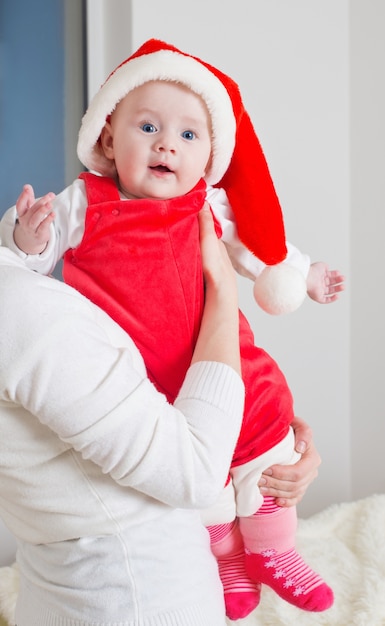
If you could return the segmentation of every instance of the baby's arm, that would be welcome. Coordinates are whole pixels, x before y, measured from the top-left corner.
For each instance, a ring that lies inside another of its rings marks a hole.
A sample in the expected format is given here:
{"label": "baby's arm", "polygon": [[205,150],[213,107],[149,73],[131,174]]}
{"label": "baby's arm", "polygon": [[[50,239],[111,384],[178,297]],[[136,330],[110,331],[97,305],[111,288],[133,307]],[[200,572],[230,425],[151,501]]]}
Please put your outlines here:
{"label": "baby's arm", "polygon": [[306,283],[307,283],[307,292],[310,298],[319,303],[324,304],[331,303],[338,299],[339,293],[344,290],[344,276],[337,270],[329,270],[328,265],[323,262],[315,262],[310,265]]}
{"label": "baby's arm", "polygon": [[[0,238],[2,245],[10,249],[25,262],[27,267],[41,274],[50,274],[64,254],[69,248],[75,248],[83,238],[87,201],[84,180],[77,179],[59,194],[47,194],[36,201],[32,187],[28,184],[24,187],[16,205],[8,209],[0,221]],[[26,240],[23,239],[26,230],[27,232]]]}
{"label": "baby's arm", "polygon": [[50,238],[50,224],[54,221],[55,215],[52,210],[52,202],[55,197],[54,193],[50,192],[39,199],[35,201],[34,191],[31,185],[26,184],[16,203],[17,217],[14,230],[14,240],[19,249],[26,254],[31,255],[40,254],[45,250]]}
{"label": "baby's arm", "polygon": [[[216,218],[219,222],[222,230],[222,239],[225,244],[235,270],[241,275],[246,277],[254,281],[262,273],[266,266],[262,261],[252,254],[239,238],[234,215],[224,190],[220,188],[207,187],[207,199]],[[287,248],[287,256],[283,263],[298,270],[305,280],[308,273],[310,262],[308,255],[304,254],[289,242],[286,242]]]}
{"label": "baby's arm", "polygon": [[[207,191],[207,198],[216,217],[220,223],[222,230],[222,239],[225,243],[234,267],[238,273],[254,281],[259,277],[267,266],[254,256],[243,244],[239,238],[233,212],[223,189],[209,187]],[[310,258],[290,243],[286,242],[288,254],[283,263],[298,270],[306,281],[306,291],[308,296],[315,301],[322,304],[331,303],[338,299],[339,294],[344,290],[344,276],[337,270],[330,270],[325,262],[310,263]]]}

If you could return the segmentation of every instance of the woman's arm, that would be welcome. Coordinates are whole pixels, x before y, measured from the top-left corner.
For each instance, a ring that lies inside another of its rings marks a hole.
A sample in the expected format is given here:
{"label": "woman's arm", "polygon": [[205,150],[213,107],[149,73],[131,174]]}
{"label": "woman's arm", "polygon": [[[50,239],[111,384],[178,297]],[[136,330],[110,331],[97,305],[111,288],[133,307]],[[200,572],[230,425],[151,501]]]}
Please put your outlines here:
{"label": "woman's arm", "polygon": [[213,233],[211,215],[206,212],[202,218],[202,252],[206,279],[207,303],[193,365],[189,370],[174,406],[168,404],[164,396],[157,392],[146,377],[144,367],[137,367],[139,353],[124,332],[102,312],[74,290],[60,282],[27,270],[20,260],[20,266],[0,267],[0,289],[7,306],[0,308],[1,339],[0,387],[3,401],[25,409],[29,420],[37,419],[57,434],[58,438],[98,466],[119,484],[137,489],[172,506],[202,508],[210,505],[218,496],[224,484],[242,421],[244,396],[244,386],[239,374],[238,311],[233,272],[227,261],[222,245]]}

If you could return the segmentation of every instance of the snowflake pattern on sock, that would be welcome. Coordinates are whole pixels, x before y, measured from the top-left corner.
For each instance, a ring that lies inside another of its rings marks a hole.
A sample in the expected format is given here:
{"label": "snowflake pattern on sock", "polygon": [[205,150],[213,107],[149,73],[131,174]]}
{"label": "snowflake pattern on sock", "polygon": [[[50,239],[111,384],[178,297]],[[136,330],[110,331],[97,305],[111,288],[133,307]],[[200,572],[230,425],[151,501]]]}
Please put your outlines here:
{"label": "snowflake pattern on sock", "polygon": [[284,599],[301,609],[312,611],[324,611],[333,604],[333,593],[319,575],[308,566],[294,549],[279,555],[274,548],[264,550],[258,554],[251,553],[250,550],[246,549],[247,570],[251,578],[257,579],[269,586]]}
{"label": "snowflake pattern on sock", "polygon": [[277,580],[281,578],[285,578],[286,579],[283,585],[285,589],[290,589],[288,588],[295,587],[292,591],[293,595],[297,597],[302,594],[303,594],[306,588],[302,585],[297,585],[297,581],[295,577],[288,577],[287,570],[280,568],[276,558],[273,558],[277,555],[277,551],[273,549],[262,551],[262,556],[269,559],[264,564],[264,568],[273,568],[276,570],[273,575],[273,578]]}

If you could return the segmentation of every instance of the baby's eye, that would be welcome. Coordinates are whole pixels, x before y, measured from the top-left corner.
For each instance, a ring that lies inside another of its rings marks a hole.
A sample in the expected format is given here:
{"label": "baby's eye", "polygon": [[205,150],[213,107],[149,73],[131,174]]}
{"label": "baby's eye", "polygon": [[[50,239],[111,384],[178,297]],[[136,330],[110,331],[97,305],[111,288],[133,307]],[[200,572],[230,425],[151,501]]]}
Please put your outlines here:
{"label": "baby's eye", "polygon": [[142,130],[146,133],[155,133],[157,130],[155,126],[153,124],[149,123],[144,123],[141,127]]}
{"label": "baby's eye", "polygon": [[183,138],[191,141],[192,140],[195,138],[195,134],[194,132],[190,130],[187,130],[183,132],[182,135]]}

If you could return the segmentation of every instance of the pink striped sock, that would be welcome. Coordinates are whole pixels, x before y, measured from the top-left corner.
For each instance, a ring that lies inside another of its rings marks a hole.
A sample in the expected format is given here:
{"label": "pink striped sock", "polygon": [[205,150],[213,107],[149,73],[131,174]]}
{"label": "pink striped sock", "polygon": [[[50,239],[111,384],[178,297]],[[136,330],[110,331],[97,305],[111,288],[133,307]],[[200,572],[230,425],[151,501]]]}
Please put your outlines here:
{"label": "pink striped sock", "polygon": [[269,586],[284,599],[299,608],[310,611],[322,611],[327,609],[333,604],[333,592],[320,576],[309,567],[295,549],[296,514],[295,507],[283,508],[276,506],[273,498],[265,498],[264,503],[257,513],[247,518],[241,518],[240,526],[246,550],[245,565],[246,571],[252,580],[259,581]]}
{"label": "pink striped sock", "polygon": [[239,525],[237,520],[232,523],[208,527],[211,543],[211,549],[217,560],[219,572],[224,591],[224,597],[226,609],[226,615],[232,620],[242,619],[248,615],[258,606],[260,599],[260,584],[250,580],[245,569],[245,555],[243,541],[239,531]]}

